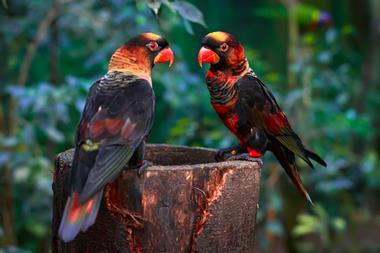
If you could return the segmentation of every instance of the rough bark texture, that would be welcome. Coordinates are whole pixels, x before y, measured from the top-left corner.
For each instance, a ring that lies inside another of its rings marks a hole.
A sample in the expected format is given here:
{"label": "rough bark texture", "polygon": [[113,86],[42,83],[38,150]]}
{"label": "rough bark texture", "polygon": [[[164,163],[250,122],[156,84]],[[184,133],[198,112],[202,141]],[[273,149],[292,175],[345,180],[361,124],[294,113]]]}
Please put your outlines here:
{"label": "rough bark texture", "polygon": [[59,240],[57,233],[60,221],[68,193],[68,182],[73,151],[71,150],[62,153],[57,156],[53,187],[54,195],[53,228],[53,252],[153,252],[179,253],[184,252],[214,253],[221,252],[226,253],[253,252],[255,225],[259,191],[260,167],[258,163],[241,161],[214,163],[215,150],[208,149],[161,145],[148,145],[146,157],[156,165],[147,169],[140,178],[134,170],[125,170],[117,180],[117,193],[122,207],[139,214],[144,218],[143,227],[138,229],[125,226],[121,219],[110,214],[103,202],[95,224],[87,232],[79,234],[75,240],[69,243],[64,243]]}

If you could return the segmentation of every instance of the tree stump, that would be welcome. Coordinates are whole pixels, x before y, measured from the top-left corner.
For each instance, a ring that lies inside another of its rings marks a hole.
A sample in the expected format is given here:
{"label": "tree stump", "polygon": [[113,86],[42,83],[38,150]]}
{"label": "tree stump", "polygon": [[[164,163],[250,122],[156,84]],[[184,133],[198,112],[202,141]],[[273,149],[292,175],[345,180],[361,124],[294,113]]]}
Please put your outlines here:
{"label": "tree stump", "polygon": [[126,227],[121,219],[111,214],[106,207],[103,201],[95,224],[84,233],[80,233],[72,242],[64,243],[58,237],[58,230],[68,193],[68,188],[73,150],[69,150],[58,155],[56,159],[53,186],[54,197],[53,216],[53,252],[119,252],[142,253],[155,252],[176,253],[224,253],[253,252],[256,215],[258,204],[260,172],[260,164],[253,162],[242,161],[214,162],[215,150],[202,148],[194,148],[165,145],[148,145],[146,149],[146,158],[155,164],[145,171],[140,178],[134,169],[124,170],[116,181],[118,200],[121,207],[139,214],[143,217],[143,228]]}

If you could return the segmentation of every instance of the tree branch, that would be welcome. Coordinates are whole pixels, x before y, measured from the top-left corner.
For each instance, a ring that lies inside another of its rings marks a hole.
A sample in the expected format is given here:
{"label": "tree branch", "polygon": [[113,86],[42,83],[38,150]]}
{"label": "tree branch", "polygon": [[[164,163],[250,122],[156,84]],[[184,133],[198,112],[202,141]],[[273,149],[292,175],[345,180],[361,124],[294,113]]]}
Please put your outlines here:
{"label": "tree branch", "polygon": [[27,51],[23,61],[21,67],[19,74],[17,83],[21,86],[25,85],[26,81],[27,81],[31,64],[37,49],[40,43],[44,37],[51,23],[57,15],[56,9],[52,8],[47,14],[46,16],[41,22],[39,26],[36,34],[33,41],[28,45]]}
{"label": "tree branch", "polygon": [[[4,231],[3,242],[4,245],[14,245],[16,242],[14,231],[13,216],[13,181],[12,170],[9,163],[6,163],[2,172],[1,189],[2,196],[0,201],[1,219]],[[57,14],[54,8],[52,8],[41,22],[38,28],[34,39],[28,46],[27,51],[22,63],[18,77],[17,85],[24,86],[28,78],[29,70],[36,51],[40,43],[44,37],[52,21]],[[9,118],[7,126],[3,128],[5,136],[11,136],[15,135],[17,122],[16,111],[17,105],[15,99],[10,99],[9,104]]]}

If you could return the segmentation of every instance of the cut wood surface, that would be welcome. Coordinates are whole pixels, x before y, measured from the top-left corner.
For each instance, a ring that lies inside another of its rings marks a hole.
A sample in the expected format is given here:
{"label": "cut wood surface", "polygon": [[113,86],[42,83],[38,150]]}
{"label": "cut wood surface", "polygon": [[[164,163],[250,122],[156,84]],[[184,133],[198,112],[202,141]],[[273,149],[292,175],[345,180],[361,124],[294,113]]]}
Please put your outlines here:
{"label": "cut wood surface", "polygon": [[260,165],[255,162],[240,161],[214,162],[215,150],[210,149],[151,144],[146,147],[146,159],[154,163],[139,177],[134,169],[128,169],[124,170],[114,184],[116,192],[117,205],[142,217],[142,226],[133,226],[133,221],[129,225],[120,218],[111,213],[107,208],[103,200],[96,222],[87,232],[79,234],[76,239],[69,243],[65,243],[60,240],[57,232],[69,191],[68,187],[73,150],[69,150],[57,155],[53,186],[54,197],[53,210],[53,252],[107,252],[154,253],[158,252],[173,253],[226,253],[253,252],[256,215],[258,204],[260,172]]}

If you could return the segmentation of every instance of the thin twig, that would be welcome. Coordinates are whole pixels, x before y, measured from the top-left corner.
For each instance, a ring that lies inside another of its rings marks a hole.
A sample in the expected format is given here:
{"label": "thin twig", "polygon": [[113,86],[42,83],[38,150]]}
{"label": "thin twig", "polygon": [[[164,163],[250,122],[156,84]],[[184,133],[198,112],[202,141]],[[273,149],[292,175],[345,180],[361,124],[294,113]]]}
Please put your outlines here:
{"label": "thin twig", "polygon": [[[2,221],[4,228],[4,236],[3,245],[12,245],[16,244],[16,238],[14,233],[13,214],[13,201],[12,168],[8,162],[4,167],[1,187],[1,191],[4,197],[0,203],[0,209],[2,209]],[[41,22],[37,30],[34,40],[28,46],[27,51],[22,63],[18,77],[17,85],[24,86],[28,78],[28,75],[32,60],[40,43],[44,37],[52,21],[56,15],[55,9],[51,9],[46,16]],[[15,135],[17,122],[16,111],[17,105],[15,99],[10,99],[9,104],[9,117],[8,124],[4,132],[6,136],[11,136]]]}
{"label": "thin twig", "polygon": [[28,78],[29,72],[30,67],[35,54],[38,47],[45,35],[52,21],[53,21],[57,14],[56,10],[54,8],[50,10],[49,11],[45,17],[41,22],[38,28],[35,36],[33,41],[28,45],[27,51],[22,63],[18,78],[18,80],[17,84],[21,86],[25,85],[26,82]]}

